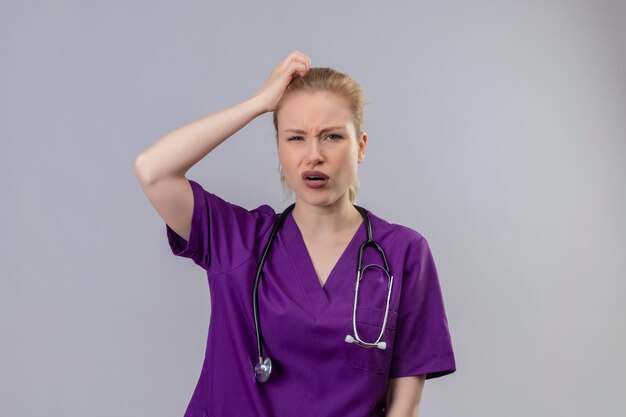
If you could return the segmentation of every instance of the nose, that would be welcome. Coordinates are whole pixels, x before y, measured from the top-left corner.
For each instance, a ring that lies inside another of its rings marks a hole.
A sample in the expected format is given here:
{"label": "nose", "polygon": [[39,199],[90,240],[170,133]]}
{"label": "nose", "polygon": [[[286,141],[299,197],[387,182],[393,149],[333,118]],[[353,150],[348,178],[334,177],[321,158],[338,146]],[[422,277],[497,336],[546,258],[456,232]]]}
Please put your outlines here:
{"label": "nose", "polygon": [[323,155],[322,155],[319,142],[315,140],[309,141],[307,157],[308,164],[312,165],[316,165],[323,160]]}

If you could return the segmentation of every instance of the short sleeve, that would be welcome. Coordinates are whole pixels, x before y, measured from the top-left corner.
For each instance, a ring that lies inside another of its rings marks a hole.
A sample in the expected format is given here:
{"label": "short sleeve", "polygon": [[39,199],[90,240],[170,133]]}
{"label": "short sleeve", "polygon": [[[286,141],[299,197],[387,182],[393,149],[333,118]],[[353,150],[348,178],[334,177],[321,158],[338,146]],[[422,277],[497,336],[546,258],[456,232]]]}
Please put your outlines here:
{"label": "short sleeve", "polygon": [[426,379],[436,378],[452,373],[456,370],[456,366],[440,283],[433,257],[426,239],[421,237],[417,240],[411,243],[406,255],[402,284],[401,297],[398,309],[398,320],[394,344],[394,351],[391,364],[390,377],[394,378],[403,376],[418,375],[426,374]]}
{"label": "short sleeve", "polygon": [[253,255],[255,246],[258,242],[258,236],[272,226],[275,215],[274,209],[267,205],[262,205],[255,209],[249,210],[225,200],[216,195],[205,190],[200,184],[195,181],[188,179],[193,193],[194,202],[189,241],[185,240],[166,224],[166,233],[171,251],[174,255],[192,259],[195,263],[207,271],[220,272],[234,268],[247,260]]}

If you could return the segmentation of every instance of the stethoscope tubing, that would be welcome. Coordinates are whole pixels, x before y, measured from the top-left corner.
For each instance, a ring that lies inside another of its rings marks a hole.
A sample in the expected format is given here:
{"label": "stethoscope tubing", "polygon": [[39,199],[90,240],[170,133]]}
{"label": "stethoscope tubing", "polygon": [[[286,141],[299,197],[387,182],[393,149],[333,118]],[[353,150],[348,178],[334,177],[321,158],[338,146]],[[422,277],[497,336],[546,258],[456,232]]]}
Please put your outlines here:
{"label": "stethoscope tubing", "polygon": [[283,212],[275,223],[267,243],[264,249],[261,260],[257,268],[253,292],[253,310],[256,333],[257,345],[257,350],[260,362],[262,362],[263,355],[262,354],[262,332],[259,321],[258,304],[258,286],[261,273],[264,264],[271,245],[278,230],[289,212],[295,207],[295,203],[291,205]]}
{"label": "stethoscope tubing", "polygon": [[[345,340],[346,342],[353,343],[366,348],[376,347],[382,349],[386,349],[386,342],[381,342],[386,326],[389,310],[393,280],[385,253],[381,246],[373,240],[371,226],[366,210],[359,206],[353,205],[360,213],[365,223],[367,234],[367,240],[362,243],[359,250],[357,269],[357,278],[355,286],[355,297],[353,307],[353,329],[355,337],[348,335]],[[381,332],[375,342],[371,343],[363,341],[359,336],[356,326],[356,313],[358,302],[359,287],[363,274],[363,270],[371,266],[375,266],[384,270],[387,275],[388,279],[386,306]],[[257,344],[257,350],[259,361],[255,367],[255,379],[259,382],[266,382],[271,374],[272,366],[271,358],[263,356],[262,347],[263,340],[259,317],[258,306],[258,287],[264,264],[272,243],[278,230],[284,221],[288,213],[294,209],[296,203],[293,203],[280,214],[278,219],[275,223],[267,243],[263,251],[261,259],[257,268],[253,291],[253,310]],[[368,246],[372,246],[379,252],[383,259],[384,264],[384,268],[379,265],[373,264],[367,265],[364,269],[362,265],[363,251]]]}

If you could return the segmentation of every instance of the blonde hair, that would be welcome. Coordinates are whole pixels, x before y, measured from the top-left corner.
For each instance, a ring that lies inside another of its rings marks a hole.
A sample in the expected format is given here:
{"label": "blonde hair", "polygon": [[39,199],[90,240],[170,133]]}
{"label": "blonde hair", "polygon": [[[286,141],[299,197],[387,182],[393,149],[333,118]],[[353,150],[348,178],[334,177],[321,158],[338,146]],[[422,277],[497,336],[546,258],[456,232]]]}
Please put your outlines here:
{"label": "blonde hair", "polygon": [[[286,97],[298,92],[313,93],[319,91],[328,91],[339,95],[347,99],[353,116],[353,124],[355,128],[357,142],[363,132],[363,111],[365,103],[365,99],[364,92],[360,84],[349,75],[332,68],[324,67],[311,67],[305,76],[301,77],[296,75],[287,87],[273,113],[273,122],[276,133],[276,140],[278,144],[278,114]],[[357,176],[348,191],[350,203],[355,203],[360,184]],[[279,171],[282,188],[287,198],[292,192],[286,182],[279,164]]]}

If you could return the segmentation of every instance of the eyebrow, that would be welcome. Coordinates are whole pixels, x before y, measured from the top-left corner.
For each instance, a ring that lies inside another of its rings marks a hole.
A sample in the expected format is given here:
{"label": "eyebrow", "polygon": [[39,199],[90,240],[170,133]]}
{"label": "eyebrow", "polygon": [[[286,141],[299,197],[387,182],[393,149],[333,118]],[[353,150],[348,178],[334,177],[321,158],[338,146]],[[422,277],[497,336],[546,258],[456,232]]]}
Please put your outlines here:
{"label": "eyebrow", "polygon": [[[320,130],[319,133],[323,133],[332,130],[338,130],[342,129],[344,130],[346,129],[342,126],[331,126]],[[306,134],[307,132],[303,130],[297,129],[288,129],[284,131],[285,133],[290,132],[300,134]]]}

